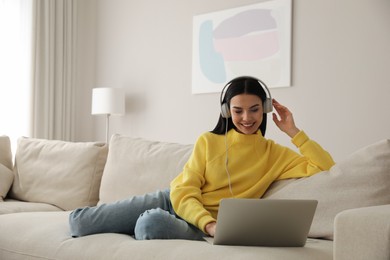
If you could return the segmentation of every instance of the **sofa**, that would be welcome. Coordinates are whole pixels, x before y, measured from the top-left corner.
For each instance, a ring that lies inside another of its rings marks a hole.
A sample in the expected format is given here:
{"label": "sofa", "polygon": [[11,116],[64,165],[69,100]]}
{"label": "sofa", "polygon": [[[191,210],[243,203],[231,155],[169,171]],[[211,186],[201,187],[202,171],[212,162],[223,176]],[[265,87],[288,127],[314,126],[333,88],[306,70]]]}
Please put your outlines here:
{"label": "sofa", "polygon": [[23,137],[18,140],[17,148],[14,157],[11,152],[9,138],[5,136],[0,136],[0,259],[176,259],[308,259],[323,260],[334,259],[338,260],[357,259],[390,259],[390,140],[382,140],[362,148],[352,154],[329,170],[307,178],[278,181],[271,185],[262,199],[281,199],[285,198],[304,199],[315,199],[319,201],[306,245],[302,247],[267,247],[217,246],[205,241],[167,240],[147,240],[139,241],[128,235],[109,233],[72,238],[69,231],[68,216],[72,210],[79,207],[99,205],[135,195],[166,188],[174,177],[180,172],[191,153],[193,145],[170,143],[118,135],[113,135],[109,144],[94,142],[68,142],[57,140],[46,140]]}

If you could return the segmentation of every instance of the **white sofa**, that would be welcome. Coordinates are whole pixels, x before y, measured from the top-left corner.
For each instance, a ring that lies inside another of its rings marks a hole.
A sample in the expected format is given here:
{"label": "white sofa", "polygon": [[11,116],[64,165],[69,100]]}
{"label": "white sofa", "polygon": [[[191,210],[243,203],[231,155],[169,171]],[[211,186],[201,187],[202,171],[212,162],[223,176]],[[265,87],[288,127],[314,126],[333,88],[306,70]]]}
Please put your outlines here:
{"label": "white sofa", "polygon": [[138,241],[127,235],[110,233],[93,235],[73,239],[69,234],[68,217],[71,210],[77,207],[106,203],[130,196],[168,187],[170,180],[180,172],[191,152],[193,146],[153,141],[116,135],[111,138],[109,149],[103,143],[76,143],[25,138],[19,139],[14,166],[9,146],[9,139],[5,136],[0,137],[0,259],[194,259],[313,259],[317,260],[326,259],[390,259],[390,140],[384,140],[361,149],[342,162],[338,162],[332,169],[309,178],[276,182],[266,193],[266,198],[306,198],[317,199],[319,203],[306,246],[302,248],[244,247],[236,246],[214,246],[205,241],[165,240]]}

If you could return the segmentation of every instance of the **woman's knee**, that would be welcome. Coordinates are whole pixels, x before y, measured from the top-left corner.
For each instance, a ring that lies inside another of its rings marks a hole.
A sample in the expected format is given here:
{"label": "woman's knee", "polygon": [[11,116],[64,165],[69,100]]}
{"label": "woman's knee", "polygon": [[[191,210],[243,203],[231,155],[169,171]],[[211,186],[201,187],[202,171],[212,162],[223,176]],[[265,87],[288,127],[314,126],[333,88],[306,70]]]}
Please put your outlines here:
{"label": "woman's knee", "polygon": [[169,227],[168,223],[173,220],[171,219],[176,217],[172,215],[168,212],[159,208],[155,209],[148,210],[141,214],[138,219],[135,228],[134,232],[136,240],[160,239],[169,239]]}

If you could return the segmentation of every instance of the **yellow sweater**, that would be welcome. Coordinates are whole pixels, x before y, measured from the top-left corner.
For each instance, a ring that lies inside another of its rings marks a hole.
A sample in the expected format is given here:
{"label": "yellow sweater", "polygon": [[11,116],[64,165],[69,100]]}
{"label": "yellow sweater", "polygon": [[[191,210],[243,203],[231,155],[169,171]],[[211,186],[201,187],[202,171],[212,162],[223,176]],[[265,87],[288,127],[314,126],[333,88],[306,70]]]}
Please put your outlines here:
{"label": "yellow sweater", "polygon": [[311,176],[321,171],[327,170],[335,164],[332,158],[319,144],[311,140],[302,130],[292,139],[292,143],[299,148],[301,155],[286,147],[277,144],[273,141],[264,138],[259,131],[252,135],[244,135],[233,129],[227,133],[226,141],[224,135],[219,135],[208,132],[200,136],[195,144],[193,152],[183,170],[171,183],[171,189],[170,196],[172,204],[176,213],[188,222],[196,226],[205,232],[205,226],[212,221],[216,221],[220,200],[232,196],[229,187],[228,175],[226,169],[226,143],[228,152],[228,171],[230,175],[231,187],[235,198],[260,198],[273,181],[283,179]]}

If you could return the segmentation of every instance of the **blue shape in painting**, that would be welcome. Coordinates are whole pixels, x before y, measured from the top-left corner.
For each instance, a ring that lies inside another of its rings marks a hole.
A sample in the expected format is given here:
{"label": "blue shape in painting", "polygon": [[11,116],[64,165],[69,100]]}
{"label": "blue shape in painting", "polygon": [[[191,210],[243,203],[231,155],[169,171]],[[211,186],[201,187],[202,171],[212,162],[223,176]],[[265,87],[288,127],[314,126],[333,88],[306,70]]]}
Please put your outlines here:
{"label": "blue shape in painting", "polygon": [[205,77],[209,80],[215,83],[222,83],[226,81],[226,74],[223,57],[215,51],[213,41],[213,34],[212,21],[206,21],[201,24],[199,31],[199,56],[200,68]]}

